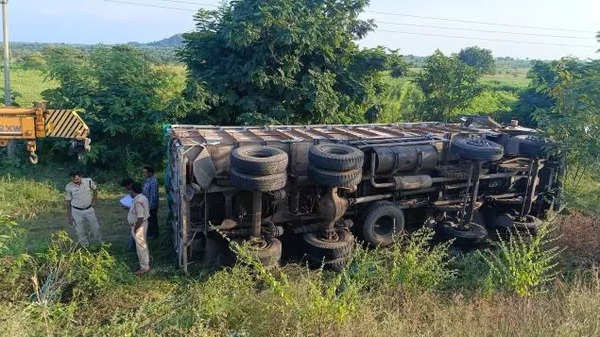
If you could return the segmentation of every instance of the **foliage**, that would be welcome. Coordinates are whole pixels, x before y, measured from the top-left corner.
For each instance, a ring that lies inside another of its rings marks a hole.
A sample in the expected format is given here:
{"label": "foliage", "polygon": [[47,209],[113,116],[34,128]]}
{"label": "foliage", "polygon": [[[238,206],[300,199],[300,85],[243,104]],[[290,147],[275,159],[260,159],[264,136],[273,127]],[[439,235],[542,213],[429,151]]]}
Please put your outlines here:
{"label": "foliage", "polygon": [[488,49],[481,48],[476,46],[463,49],[459,52],[458,57],[462,62],[476,69],[483,74],[489,74],[494,73],[495,69],[495,61],[492,55],[492,51]]}
{"label": "foliage", "polygon": [[383,102],[383,108],[379,115],[378,122],[387,123],[392,122],[415,121],[420,120],[417,109],[419,104],[423,99],[423,95],[419,88],[418,89],[409,78],[394,78],[390,77],[388,80],[388,85]]}
{"label": "foliage", "polygon": [[566,157],[569,170],[570,183],[577,189],[580,185],[585,175],[598,170],[600,163],[600,116],[598,112],[600,108],[600,61],[594,61],[582,62],[574,59],[566,58],[543,67],[534,83],[542,93],[549,96],[555,103],[550,109],[537,109],[535,115],[539,125],[545,130],[546,135],[556,140],[560,140],[557,144],[562,152]]}
{"label": "foliage", "polygon": [[48,305],[62,299],[66,296],[70,297],[89,296],[110,284],[111,278],[118,274],[117,261],[108,253],[106,245],[92,250],[88,250],[78,245],[72,241],[66,232],[62,231],[52,235],[51,241],[48,250],[38,254],[32,261],[34,272],[32,278],[36,301]]}
{"label": "foliage", "polygon": [[141,163],[159,163],[163,154],[161,131],[161,124],[170,120],[170,116],[164,111],[169,103],[162,99],[165,88],[174,87],[173,83],[175,75],[162,68],[155,67],[140,51],[128,46],[116,46],[108,48],[96,48],[88,55],[71,48],[49,48],[44,51],[48,65],[47,75],[60,83],[58,88],[44,91],[42,95],[51,107],[83,109],[82,116],[87,123],[94,141],[91,152],[86,156],[86,160],[96,166],[121,170],[133,171],[135,166]]}
{"label": "foliage", "polygon": [[514,94],[508,91],[484,89],[480,94],[474,97],[466,107],[456,110],[461,114],[489,115],[497,121],[502,121],[507,120],[505,116],[510,115],[518,99]]}
{"label": "foliage", "polygon": [[508,240],[500,239],[498,252],[490,251],[485,257],[490,269],[489,277],[492,283],[498,287],[514,293],[521,297],[531,296],[540,291],[556,277],[557,258],[560,253],[560,248],[552,244],[557,240],[553,237],[556,227],[550,222],[545,222],[539,229],[538,235],[533,236],[527,233],[522,234],[518,231],[511,233]]}
{"label": "foliage", "polygon": [[433,230],[424,227],[409,235],[403,233],[391,247],[385,249],[377,248],[374,252],[359,248],[355,254],[354,259],[348,271],[351,279],[363,280],[361,282],[367,288],[401,288],[408,291],[427,291],[441,288],[447,282],[454,278],[455,272],[448,268],[450,261],[448,253],[449,243],[441,244],[430,247],[431,242],[434,234]]}
{"label": "foliage", "polygon": [[43,70],[46,65],[46,62],[41,52],[34,52],[32,53],[24,56],[20,59],[18,64],[24,69],[27,70]]}
{"label": "foliage", "polygon": [[18,225],[16,221],[12,220],[7,216],[0,210],[0,259],[8,255],[16,255],[16,253],[23,250],[24,241],[23,236],[24,229]]}
{"label": "foliage", "polygon": [[449,121],[454,117],[457,109],[465,108],[473,98],[477,96],[481,90],[480,86],[478,82],[480,75],[476,70],[460,61],[456,56],[448,57],[444,56],[441,51],[437,50],[434,54],[428,58],[421,74],[417,77],[416,82],[423,92],[425,97],[424,101],[421,104],[419,110],[423,119],[437,121]]}
{"label": "foliage", "polygon": [[200,10],[196,16],[196,32],[184,34],[185,45],[178,54],[189,69],[185,100],[180,103],[180,108],[191,113],[186,120],[210,124],[329,123],[357,122],[363,119],[362,113],[377,102],[384,88],[382,71],[389,70],[396,76],[404,74],[407,67],[398,54],[381,48],[360,49],[355,42],[373,29],[373,21],[363,21],[358,17],[368,3],[368,0],[321,0],[317,1],[269,0],[244,0],[226,3],[217,11]]}
{"label": "foliage", "polygon": [[547,111],[553,107],[554,103],[553,99],[546,94],[533,87],[530,87],[520,92],[517,103],[512,111],[504,120],[506,122],[512,119],[519,120],[520,124],[527,127],[537,127],[536,115],[537,111],[543,112]]}

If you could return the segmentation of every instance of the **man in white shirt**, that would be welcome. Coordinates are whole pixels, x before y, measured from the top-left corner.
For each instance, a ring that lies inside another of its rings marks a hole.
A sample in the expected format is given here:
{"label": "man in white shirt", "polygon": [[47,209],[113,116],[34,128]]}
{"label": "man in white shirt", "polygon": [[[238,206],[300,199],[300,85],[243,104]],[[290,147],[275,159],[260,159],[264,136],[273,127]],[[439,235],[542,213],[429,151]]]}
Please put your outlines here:
{"label": "man in white shirt", "polygon": [[131,227],[131,234],[135,241],[137,253],[140,265],[140,269],[136,271],[136,275],[142,275],[150,271],[150,259],[147,241],[148,219],[150,216],[148,199],[142,193],[142,186],[137,182],[130,185],[127,189],[133,200],[132,206],[129,210],[127,217],[128,222]]}
{"label": "man in white shirt", "polygon": [[[86,248],[89,244],[89,237],[101,244],[101,237],[99,229],[99,224],[93,207],[97,198],[97,185],[89,178],[83,178],[80,172],[71,172],[71,182],[68,183],[65,188],[66,212],[69,225],[74,226],[78,238],[78,242]],[[84,225],[85,221],[88,223],[91,234],[87,231]]]}

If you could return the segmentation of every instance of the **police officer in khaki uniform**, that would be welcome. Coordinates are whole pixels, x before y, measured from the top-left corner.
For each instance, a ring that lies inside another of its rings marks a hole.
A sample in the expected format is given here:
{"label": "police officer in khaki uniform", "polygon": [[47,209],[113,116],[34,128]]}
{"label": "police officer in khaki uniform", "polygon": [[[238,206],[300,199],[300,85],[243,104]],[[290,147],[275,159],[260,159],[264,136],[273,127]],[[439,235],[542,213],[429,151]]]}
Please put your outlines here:
{"label": "police officer in khaki uniform", "polygon": [[135,182],[126,186],[127,191],[133,199],[131,208],[129,210],[127,217],[128,222],[131,227],[131,234],[135,241],[137,253],[140,265],[140,269],[136,271],[136,275],[142,275],[150,271],[150,256],[147,241],[148,220],[150,216],[150,209],[149,202],[145,195],[142,192],[142,187],[139,183]]}
{"label": "police officer in khaki uniform", "polygon": [[[71,181],[66,185],[65,192],[66,208],[68,221],[70,225],[74,226],[80,244],[86,248],[89,244],[89,237],[101,244],[101,237],[99,229],[99,224],[93,206],[97,198],[97,187],[91,178],[82,178],[80,172],[71,172]],[[89,231],[87,231],[84,225],[85,221],[89,226]]]}

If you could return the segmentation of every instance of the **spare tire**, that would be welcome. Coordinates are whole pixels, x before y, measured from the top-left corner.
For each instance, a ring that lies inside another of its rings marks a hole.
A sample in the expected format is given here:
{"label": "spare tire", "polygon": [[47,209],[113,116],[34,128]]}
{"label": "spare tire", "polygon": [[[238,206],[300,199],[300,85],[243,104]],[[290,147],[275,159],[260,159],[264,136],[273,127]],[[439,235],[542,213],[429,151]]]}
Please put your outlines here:
{"label": "spare tire", "polygon": [[255,145],[257,146],[248,146],[235,148],[231,153],[231,168],[240,173],[259,176],[277,174],[286,172],[288,161],[288,156],[286,152],[280,149],[274,147]]}
{"label": "spare tire", "polygon": [[279,190],[285,187],[287,180],[287,173],[283,173],[261,176],[255,176],[244,174],[232,169],[230,173],[232,185],[242,190],[251,191],[270,192]]}
{"label": "spare tire", "polygon": [[463,137],[457,136],[452,139],[451,144],[451,151],[463,159],[471,160],[496,161],[502,158],[504,153],[503,148],[500,144],[495,143],[484,138],[480,137],[475,138],[471,137]]}
{"label": "spare tire", "polygon": [[330,171],[317,168],[309,164],[308,169],[308,176],[316,183],[323,186],[334,187],[343,187],[348,188],[359,185],[361,181],[362,177],[362,169],[358,169],[346,171]]}
{"label": "spare tire", "polygon": [[359,149],[348,145],[327,143],[313,145],[309,151],[309,164],[317,168],[335,171],[348,171],[362,168],[364,161],[364,153]]}
{"label": "spare tire", "polygon": [[374,203],[366,210],[366,214],[362,220],[361,234],[364,240],[370,244],[376,246],[387,246],[393,243],[394,235],[395,233],[403,231],[405,223],[404,212],[399,207],[388,201],[380,201]]}
{"label": "spare tire", "polygon": [[532,136],[525,135],[515,136],[519,143],[519,154],[524,155],[530,157],[542,157],[546,156],[549,149],[549,147],[547,143],[540,139]]}

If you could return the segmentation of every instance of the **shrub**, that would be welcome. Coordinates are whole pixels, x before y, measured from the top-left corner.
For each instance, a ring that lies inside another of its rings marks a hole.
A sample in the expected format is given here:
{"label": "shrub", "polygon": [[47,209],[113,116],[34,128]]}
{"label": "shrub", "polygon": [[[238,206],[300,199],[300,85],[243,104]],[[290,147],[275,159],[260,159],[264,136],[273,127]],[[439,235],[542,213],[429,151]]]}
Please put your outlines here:
{"label": "shrub", "polygon": [[353,255],[353,262],[344,273],[346,279],[363,291],[377,291],[387,289],[399,288],[410,291],[425,291],[438,289],[455,277],[456,271],[449,269],[450,258],[448,253],[449,243],[431,246],[431,241],[435,232],[428,228],[422,228],[409,235],[405,233],[397,237],[393,245],[384,249],[378,247],[371,250],[358,246]]}
{"label": "shrub", "polygon": [[393,245],[390,249],[381,251],[390,268],[385,278],[387,283],[393,285],[401,285],[406,289],[420,289],[425,290],[436,289],[455,276],[455,271],[449,270],[448,265],[450,261],[448,253],[448,248],[451,243],[446,243],[429,247],[435,231],[425,227],[407,236],[406,234],[401,238],[400,243]]}
{"label": "shrub", "polygon": [[489,254],[485,258],[490,268],[489,279],[497,287],[515,293],[521,297],[529,297],[542,290],[544,286],[555,278],[556,274],[554,270],[558,264],[556,260],[561,251],[554,243],[557,239],[552,235],[556,228],[551,222],[546,222],[541,226],[538,235],[522,234],[518,231],[514,234],[510,234],[508,241],[500,238],[499,247],[496,252],[489,250]]}
{"label": "shrub", "polygon": [[18,225],[16,221],[10,219],[6,216],[0,211],[0,258],[9,255],[15,255],[23,250],[24,245],[24,241],[22,236],[24,229]]}
{"label": "shrub", "polygon": [[32,278],[35,295],[35,301],[39,303],[51,304],[59,300],[68,300],[82,296],[92,296],[99,290],[109,285],[111,280],[121,274],[114,257],[109,255],[106,244],[94,250],[88,250],[74,243],[65,231],[53,234],[48,250],[42,253],[37,254],[36,258],[32,260],[34,272]]}

